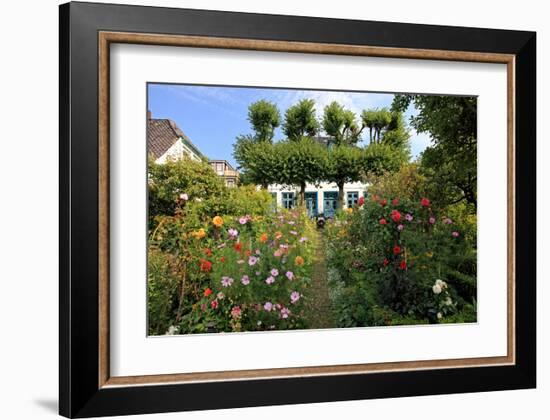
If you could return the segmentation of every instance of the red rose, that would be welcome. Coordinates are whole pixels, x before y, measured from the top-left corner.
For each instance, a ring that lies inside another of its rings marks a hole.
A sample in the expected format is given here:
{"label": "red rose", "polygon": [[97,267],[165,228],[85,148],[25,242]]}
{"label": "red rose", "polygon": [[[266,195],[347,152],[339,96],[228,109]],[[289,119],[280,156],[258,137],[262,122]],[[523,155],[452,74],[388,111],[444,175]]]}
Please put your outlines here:
{"label": "red rose", "polygon": [[386,206],[387,205],[387,201],[388,200],[384,199],[380,201],[380,205],[382,206]]}
{"label": "red rose", "polygon": [[396,256],[397,255],[401,253],[401,249],[400,247],[396,245],[395,247],[394,245],[393,252]]}
{"label": "red rose", "polygon": [[422,198],[420,204],[424,207],[429,207],[430,205],[430,200],[426,198]]}
{"label": "red rose", "polygon": [[405,260],[402,260],[399,265],[399,267],[401,270],[405,270],[407,268],[407,264]]}
{"label": "red rose", "polygon": [[383,219],[380,219],[379,223],[382,225],[386,225],[387,223],[386,219],[382,218]]}
{"label": "red rose", "polygon": [[358,201],[358,205],[361,206],[363,206],[365,201],[364,196],[361,196]]}
{"label": "red rose", "polygon": [[392,210],[390,214],[391,219],[395,222],[397,223],[398,222],[401,220],[401,213],[397,210]]}
{"label": "red rose", "polygon": [[207,287],[204,291],[204,296],[207,297],[213,293],[212,289],[208,288]]}
{"label": "red rose", "polygon": [[399,204],[399,200],[398,198],[394,198],[392,201],[392,205],[395,206],[397,206]]}
{"label": "red rose", "polygon": [[212,267],[212,263],[210,261],[202,259],[200,265],[200,270],[203,272],[210,272]]}
{"label": "red rose", "polygon": [[383,265],[385,268],[388,264],[389,266],[389,261],[386,257],[383,261]]}
{"label": "red rose", "polygon": [[212,310],[213,309],[217,309],[218,307],[218,302],[217,300],[213,300],[210,305],[211,305]]}
{"label": "red rose", "polygon": [[235,243],[234,248],[237,252],[240,252],[242,248],[242,244],[240,242],[236,242],[238,243]]}

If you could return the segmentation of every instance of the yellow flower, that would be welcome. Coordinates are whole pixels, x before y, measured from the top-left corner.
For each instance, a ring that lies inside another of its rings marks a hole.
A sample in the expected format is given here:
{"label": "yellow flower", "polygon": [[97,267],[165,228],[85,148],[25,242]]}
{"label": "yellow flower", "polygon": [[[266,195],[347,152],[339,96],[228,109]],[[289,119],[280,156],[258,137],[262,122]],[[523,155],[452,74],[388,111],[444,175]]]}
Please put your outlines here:
{"label": "yellow flower", "polygon": [[353,213],[353,208],[349,207],[345,209],[345,211],[350,214]]}
{"label": "yellow flower", "polygon": [[199,230],[192,232],[192,236],[197,239],[201,239],[205,237],[206,235],[205,229],[201,228]]}
{"label": "yellow flower", "polygon": [[260,237],[260,242],[265,243],[268,239],[268,235],[265,233],[263,233]]}
{"label": "yellow flower", "polygon": [[298,266],[302,266],[304,264],[304,260],[303,257],[299,256],[298,255],[295,259],[295,264]]}
{"label": "yellow flower", "polygon": [[429,258],[432,258],[434,254],[432,253],[434,252],[429,251],[424,254]]}
{"label": "yellow flower", "polygon": [[212,221],[215,226],[219,228],[220,227],[224,224],[223,219],[219,216],[215,216]]}

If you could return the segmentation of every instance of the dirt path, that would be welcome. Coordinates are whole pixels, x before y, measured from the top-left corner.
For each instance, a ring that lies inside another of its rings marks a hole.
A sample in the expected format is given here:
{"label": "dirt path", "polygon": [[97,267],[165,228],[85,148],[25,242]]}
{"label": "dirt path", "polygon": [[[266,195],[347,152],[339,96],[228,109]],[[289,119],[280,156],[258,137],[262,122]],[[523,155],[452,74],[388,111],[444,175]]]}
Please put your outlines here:
{"label": "dirt path", "polygon": [[310,328],[314,329],[325,328],[331,328],[335,327],[329,295],[329,290],[327,280],[327,271],[325,249],[325,242],[324,235],[318,231],[317,246],[316,254],[313,267],[312,282],[309,291],[309,296],[307,308],[307,316]]}

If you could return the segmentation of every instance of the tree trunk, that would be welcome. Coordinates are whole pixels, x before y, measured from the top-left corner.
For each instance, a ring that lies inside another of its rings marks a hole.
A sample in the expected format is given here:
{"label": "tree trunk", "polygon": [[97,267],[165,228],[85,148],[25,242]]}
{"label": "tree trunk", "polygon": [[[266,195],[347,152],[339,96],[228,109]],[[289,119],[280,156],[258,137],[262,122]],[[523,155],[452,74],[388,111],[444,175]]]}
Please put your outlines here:
{"label": "tree trunk", "polygon": [[341,210],[343,209],[344,201],[344,182],[340,182],[338,183],[337,183],[339,191],[338,196],[338,203],[337,207],[340,211]]}
{"label": "tree trunk", "polygon": [[302,182],[300,186],[299,203],[301,206],[304,205],[305,201],[305,193],[306,183],[304,182]]}

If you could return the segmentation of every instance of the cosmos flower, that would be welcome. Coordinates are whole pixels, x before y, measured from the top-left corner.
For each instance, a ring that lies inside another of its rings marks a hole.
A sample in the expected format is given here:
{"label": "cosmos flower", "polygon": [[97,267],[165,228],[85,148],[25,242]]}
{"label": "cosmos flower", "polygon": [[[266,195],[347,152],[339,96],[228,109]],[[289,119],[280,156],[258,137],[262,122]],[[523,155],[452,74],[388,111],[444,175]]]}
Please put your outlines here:
{"label": "cosmos flower", "polygon": [[256,256],[250,256],[248,260],[248,264],[251,266],[253,266],[257,263],[258,259]]}
{"label": "cosmos flower", "polygon": [[299,292],[295,291],[293,291],[290,296],[291,302],[293,304],[294,304],[299,300],[301,296]]}
{"label": "cosmos flower", "polygon": [[250,280],[248,275],[244,275],[241,279],[241,283],[246,286],[247,285],[250,283]]}

